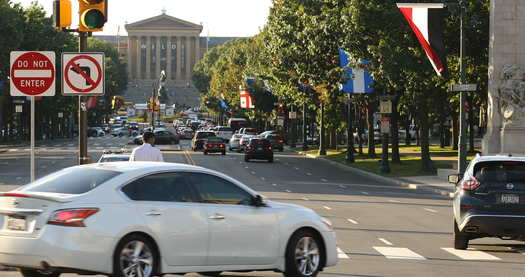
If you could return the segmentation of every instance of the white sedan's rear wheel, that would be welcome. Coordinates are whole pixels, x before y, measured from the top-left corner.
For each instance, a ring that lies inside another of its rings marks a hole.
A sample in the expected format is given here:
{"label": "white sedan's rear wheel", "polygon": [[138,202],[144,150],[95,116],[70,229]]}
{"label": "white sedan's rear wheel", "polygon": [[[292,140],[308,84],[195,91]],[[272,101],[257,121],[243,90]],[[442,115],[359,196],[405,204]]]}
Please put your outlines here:
{"label": "white sedan's rear wheel", "polygon": [[289,244],[286,251],[286,271],[284,275],[287,277],[316,277],[321,267],[321,250],[320,243],[312,232],[306,230],[302,230],[294,234],[290,240]]}
{"label": "white sedan's rear wheel", "polygon": [[159,260],[152,244],[149,240],[139,235],[130,235],[122,240],[117,247],[115,254],[114,267],[114,277],[153,277],[156,273],[157,265]]}

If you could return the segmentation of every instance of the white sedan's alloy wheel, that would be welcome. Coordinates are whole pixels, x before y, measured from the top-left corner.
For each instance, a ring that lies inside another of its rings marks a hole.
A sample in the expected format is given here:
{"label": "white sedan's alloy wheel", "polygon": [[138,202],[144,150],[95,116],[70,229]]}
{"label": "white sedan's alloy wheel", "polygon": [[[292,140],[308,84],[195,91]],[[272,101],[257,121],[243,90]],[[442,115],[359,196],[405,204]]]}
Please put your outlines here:
{"label": "white sedan's alloy wheel", "polygon": [[316,242],[314,238],[310,237],[302,237],[299,241],[296,246],[295,252],[295,256],[297,268],[300,273],[305,276],[310,276],[315,273],[318,269],[320,260],[320,252]]}
{"label": "white sedan's alloy wheel", "polygon": [[120,265],[119,269],[121,276],[128,277],[149,277],[153,275],[154,263],[154,256],[152,251],[148,245],[144,242],[140,240],[132,240],[127,243],[122,249],[120,253]]}

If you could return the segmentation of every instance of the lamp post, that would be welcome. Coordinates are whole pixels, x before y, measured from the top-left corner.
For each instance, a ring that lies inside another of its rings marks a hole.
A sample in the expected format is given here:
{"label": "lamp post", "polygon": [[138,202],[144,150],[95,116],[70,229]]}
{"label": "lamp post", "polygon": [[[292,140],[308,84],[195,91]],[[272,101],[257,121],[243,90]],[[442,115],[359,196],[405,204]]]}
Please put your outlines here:
{"label": "lamp post", "polygon": [[156,105],[158,101],[158,98],[163,87],[164,87],[166,79],[166,74],[164,70],[162,70],[159,79],[158,84],[155,85],[152,91],[152,103],[153,101],[152,108],[152,120],[151,118],[152,126],[152,131],[156,130],[155,129],[155,115]]}
{"label": "lamp post", "polygon": [[348,95],[347,104],[347,122],[348,126],[347,131],[347,144],[346,161],[349,163],[353,163],[355,162],[354,153],[354,139],[353,134],[352,113],[352,98],[350,93],[346,95]]}

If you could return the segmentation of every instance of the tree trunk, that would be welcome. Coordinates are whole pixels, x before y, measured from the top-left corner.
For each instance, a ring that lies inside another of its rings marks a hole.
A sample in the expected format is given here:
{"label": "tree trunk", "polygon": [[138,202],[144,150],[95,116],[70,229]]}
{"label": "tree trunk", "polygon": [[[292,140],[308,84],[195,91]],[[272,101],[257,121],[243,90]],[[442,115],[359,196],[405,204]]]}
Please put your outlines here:
{"label": "tree trunk", "polygon": [[325,124],[324,116],[325,110],[324,104],[321,100],[320,113],[320,134],[319,138],[320,142],[318,155],[322,156],[326,155],[326,143]]}
{"label": "tree trunk", "polygon": [[458,150],[459,140],[459,121],[456,119],[454,119],[452,123],[453,125],[452,130],[453,128],[453,132],[452,136],[453,138],[452,147],[453,145],[453,150]]}
{"label": "tree trunk", "polygon": [[375,148],[374,133],[374,121],[375,103],[369,98],[367,110],[367,118],[368,138],[368,154],[371,158],[376,156]]}
{"label": "tree trunk", "polygon": [[399,100],[399,96],[396,95],[393,99],[392,102],[391,128],[392,148],[392,163],[397,163],[397,164],[401,163],[399,149],[399,137],[398,132],[399,128],[398,124],[399,120],[399,112],[397,108],[397,107]]}
{"label": "tree trunk", "polygon": [[404,120],[405,125],[405,129],[406,135],[405,142],[406,146],[410,146],[411,144],[412,137],[410,131],[410,118],[408,115],[405,121]]}
{"label": "tree trunk", "polygon": [[420,94],[419,115],[420,127],[421,133],[420,131],[421,151],[421,171],[426,173],[433,174],[435,173],[435,169],[434,169],[430,155],[429,142],[429,126],[428,109],[427,98],[425,94]]}

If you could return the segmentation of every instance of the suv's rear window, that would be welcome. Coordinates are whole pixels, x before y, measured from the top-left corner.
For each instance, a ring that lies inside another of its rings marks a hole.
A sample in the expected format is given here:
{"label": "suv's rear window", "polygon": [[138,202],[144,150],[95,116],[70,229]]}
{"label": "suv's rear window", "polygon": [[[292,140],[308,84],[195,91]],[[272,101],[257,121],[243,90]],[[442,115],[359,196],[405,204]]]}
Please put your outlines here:
{"label": "suv's rear window", "polygon": [[525,183],[525,162],[515,161],[491,161],[489,162],[481,162],[476,164],[474,168],[474,176],[482,183]]}
{"label": "suv's rear window", "polygon": [[211,132],[199,132],[198,134],[197,132],[196,138],[200,139],[201,138],[205,138],[215,136],[215,133]]}
{"label": "suv's rear window", "polygon": [[34,192],[45,192],[67,194],[82,194],[90,191],[109,180],[120,174],[120,172],[103,169],[75,167],[73,168],[67,168],[46,176],[22,188],[21,191]]}
{"label": "suv's rear window", "polygon": [[233,129],[229,127],[220,127],[219,129],[218,127],[218,131],[223,132],[233,132]]}
{"label": "suv's rear window", "polygon": [[264,139],[253,139],[250,141],[250,145],[255,146],[269,146],[269,141]]}

